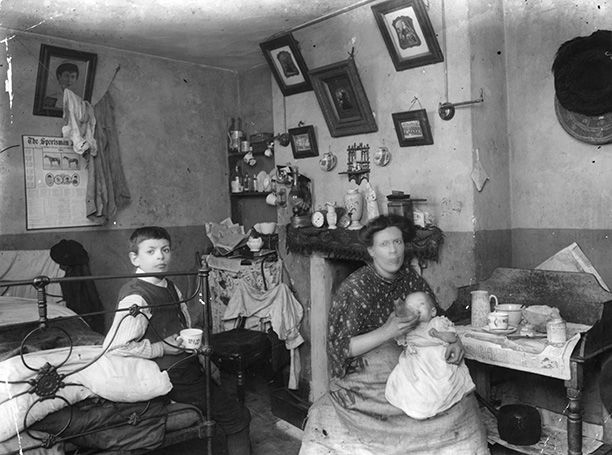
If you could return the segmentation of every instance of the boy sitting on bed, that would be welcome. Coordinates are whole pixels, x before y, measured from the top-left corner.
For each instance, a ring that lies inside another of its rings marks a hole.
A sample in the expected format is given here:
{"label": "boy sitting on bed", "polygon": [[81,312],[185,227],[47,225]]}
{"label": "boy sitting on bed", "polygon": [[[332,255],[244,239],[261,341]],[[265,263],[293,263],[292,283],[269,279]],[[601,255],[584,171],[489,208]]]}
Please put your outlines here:
{"label": "boy sitting on bed", "polygon": [[[181,329],[190,327],[191,321],[186,305],[178,302],[182,299],[181,293],[170,280],[158,276],[133,279],[124,285],[119,292],[118,310],[128,308],[134,305],[141,307],[142,314],[132,317],[126,311],[117,312],[110,330],[105,339],[104,346],[110,345],[109,352],[115,354],[145,358],[155,361],[162,370],[166,370],[173,387],[168,397],[177,402],[193,404],[205,411],[205,377],[196,356],[190,356],[179,345],[177,338]],[[225,394],[212,380],[211,403],[212,417],[226,436],[228,455],[250,455],[250,444],[249,433],[250,415],[248,410]],[[154,226],[137,228],[131,235],[129,257],[131,262],[136,268],[136,273],[163,273],[169,269],[171,258],[171,240],[169,234],[164,228]],[[160,306],[171,302],[178,304],[170,306]]]}

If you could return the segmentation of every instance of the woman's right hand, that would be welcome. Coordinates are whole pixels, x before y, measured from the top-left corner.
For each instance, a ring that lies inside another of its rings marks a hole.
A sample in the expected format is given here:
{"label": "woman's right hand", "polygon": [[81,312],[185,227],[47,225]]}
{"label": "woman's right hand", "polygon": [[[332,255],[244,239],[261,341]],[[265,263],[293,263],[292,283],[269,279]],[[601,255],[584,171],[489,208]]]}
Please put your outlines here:
{"label": "woman's right hand", "polygon": [[412,330],[417,326],[419,322],[418,318],[418,314],[412,313],[407,316],[402,317],[398,317],[394,311],[389,316],[387,320],[382,327],[384,331],[388,334],[388,338],[391,339],[402,336]]}

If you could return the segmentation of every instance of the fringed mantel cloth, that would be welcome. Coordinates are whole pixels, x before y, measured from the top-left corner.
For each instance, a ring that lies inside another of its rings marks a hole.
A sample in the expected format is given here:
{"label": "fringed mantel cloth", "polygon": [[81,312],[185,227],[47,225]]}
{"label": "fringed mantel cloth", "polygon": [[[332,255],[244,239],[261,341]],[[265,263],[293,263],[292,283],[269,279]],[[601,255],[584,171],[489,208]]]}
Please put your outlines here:
{"label": "fringed mantel cloth", "polygon": [[[325,228],[305,227],[297,228],[289,223],[286,227],[287,231],[286,242],[287,251],[295,254],[308,255],[316,252],[324,254],[329,258],[361,261],[366,261],[370,259],[365,246],[359,241],[359,230],[350,230],[339,228],[332,230]],[[427,261],[438,261],[439,249],[444,241],[444,236],[441,230],[435,226],[424,228],[417,228],[417,234],[414,240],[406,246],[406,257],[416,257],[421,268],[425,268]]]}

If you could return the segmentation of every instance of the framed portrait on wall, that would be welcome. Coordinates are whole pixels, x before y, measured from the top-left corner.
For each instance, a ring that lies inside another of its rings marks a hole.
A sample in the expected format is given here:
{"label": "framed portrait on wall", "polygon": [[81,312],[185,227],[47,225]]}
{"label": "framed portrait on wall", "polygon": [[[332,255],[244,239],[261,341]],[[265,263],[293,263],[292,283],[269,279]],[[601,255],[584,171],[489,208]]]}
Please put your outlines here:
{"label": "framed portrait on wall", "polygon": [[365,90],[362,84],[353,57],[347,60],[322,67],[310,71],[311,83],[332,137],[336,137],[373,132],[378,130]]}
{"label": "framed portrait on wall", "polygon": [[33,114],[42,116],[63,117],[63,92],[66,87],[85,100],[91,101],[97,60],[97,54],[41,44],[35,94]]}
{"label": "framed portrait on wall", "polygon": [[281,90],[284,96],[286,96],[307,91],[312,89],[308,74],[308,70],[299,49],[298,44],[291,33],[260,43],[260,47],[269,65],[273,75]]}
{"label": "framed portrait on wall", "polygon": [[400,71],[433,63],[442,62],[444,58],[433,28],[422,0],[391,0],[371,6],[379,29],[396,70]]}
{"label": "framed portrait on wall", "polygon": [[416,110],[397,113],[392,114],[393,121],[400,147],[412,146],[429,145],[433,144],[433,139],[426,111],[425,109]]}
{"label": "framed portrait on wall", "polygon": [[293,155],[295,159],[318,156],[319,155],[318,151],[316,138],[314,128],[312,125],[294,128],[288,130],[291,140],[291,144]]}

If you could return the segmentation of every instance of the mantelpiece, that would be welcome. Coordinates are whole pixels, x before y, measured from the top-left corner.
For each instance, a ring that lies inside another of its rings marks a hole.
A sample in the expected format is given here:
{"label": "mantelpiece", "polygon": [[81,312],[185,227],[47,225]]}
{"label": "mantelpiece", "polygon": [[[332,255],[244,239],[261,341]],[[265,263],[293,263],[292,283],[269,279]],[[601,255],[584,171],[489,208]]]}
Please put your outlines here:
{"label": "mantelpiece", "polygon": [[[365,246],[359,241],[359,231],[338,228],[333,230],[322,228],[307,227],[297,228],[288,223],[287,228],[287,248],[289,252],[304,255],[310,255],[314,253],[319,253],[329,258],[344,260],[363,261],[370,260]],[[427,261],[437,261],[439,250],[444,238],[442,231],[437,227],[432,226],[425,228],[418,228],[416,238],[406,247],[406,256],[417,258],[420,265],[423,269]]]}

